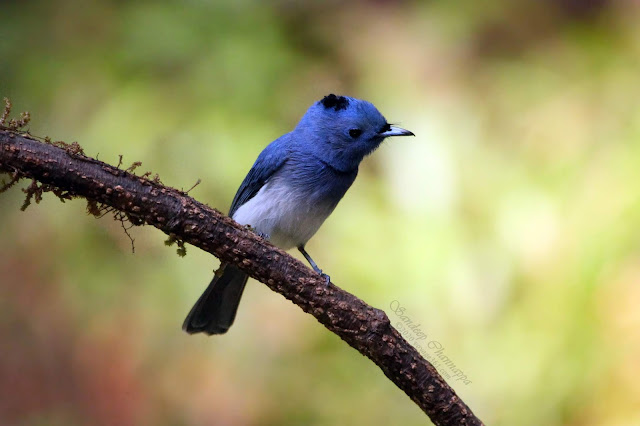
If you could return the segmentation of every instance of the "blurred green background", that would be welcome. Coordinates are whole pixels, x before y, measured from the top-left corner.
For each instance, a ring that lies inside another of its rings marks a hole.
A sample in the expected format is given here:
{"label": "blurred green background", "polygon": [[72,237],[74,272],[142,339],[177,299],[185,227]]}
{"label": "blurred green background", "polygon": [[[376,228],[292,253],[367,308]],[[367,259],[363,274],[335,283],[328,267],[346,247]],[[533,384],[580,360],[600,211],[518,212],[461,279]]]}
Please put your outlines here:
{"label": "blurred green background", "polygon": [[[15,112],[31,111],[31,133],[82,144],[87,154],[111,163],[140,161],[169,185],[185,189],[202,180],[190,195],[226,212],[241,180],[265,144],[293,128],[309,104],[331,92],[371,100],[390,121],[414,131],[418,137],[390,140],[363,163],[356,183],[307,248],[335,282],[398,320],[390,305],[395,300],[468,379],[450,383],[487,425],[640,425],[640,41],[640,3],[631,0],[432,1],[272,2],[40,0],[2,2],[0,13],[0,95],[12,98]],[[234,327],[223,337],[187,336],[179,326],[208,281],[218,260],[190,246],[184,259],[162,244],[166,236],[152,228],[133,228],[136,252],[116,221],[89,217],[81,200],[62,204],[51,196],[20,213],[23,194],[17,187],[0,196],[0,425],[424,425],[427,417],[373,365],[285,299],[253,280],[248,286]],[[424,356],[442,359],[425,345]]]}

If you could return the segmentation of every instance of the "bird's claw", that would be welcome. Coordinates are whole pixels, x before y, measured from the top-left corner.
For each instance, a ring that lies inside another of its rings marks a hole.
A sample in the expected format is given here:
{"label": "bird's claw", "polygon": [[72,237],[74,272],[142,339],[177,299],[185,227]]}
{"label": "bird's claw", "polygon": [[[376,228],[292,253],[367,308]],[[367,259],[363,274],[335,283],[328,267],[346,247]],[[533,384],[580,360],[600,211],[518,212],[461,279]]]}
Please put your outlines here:
{"label": "bird's claw", "polygon": [[325,285],[328,287],[330,283],[330,276],[326,274],[321,271],[319,272],[321,276],[325,281]]}
{"label": "bird's claw", "polygon": [[249,224],[245,225],[245,227],[249,230],[253,232],[259,236],[264,239],[269,240],[270,236],[268,234],[261,232],[259,232],[253,227]]}

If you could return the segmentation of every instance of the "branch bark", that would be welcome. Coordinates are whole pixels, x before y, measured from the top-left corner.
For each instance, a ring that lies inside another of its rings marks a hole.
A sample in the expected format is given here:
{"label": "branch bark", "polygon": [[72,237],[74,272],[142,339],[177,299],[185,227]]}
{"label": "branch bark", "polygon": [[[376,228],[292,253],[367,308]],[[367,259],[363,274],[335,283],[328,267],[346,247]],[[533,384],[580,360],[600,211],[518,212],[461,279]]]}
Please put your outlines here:
{"label": "branch bark", "polygon": [[435,425],[483,425],[480,421],[438,373],[434,367],[392,327],[386,314],[334,285],[326,286],[322,278],[302,263],[219,212],[193,199],[183,192],[83,155],[78,146],[62,146],[41,142],[27,135],[0,129],[0,171],[41,182],[45,187],[58,195],[79,197],[108,206],[124,214],[136,224],[149,224],[177,239],[200,248],[226,262],[235,264],[249,275],[285,297],[313,316],[328,329],[379,366],[386,376],[409,396],[431,419]]}

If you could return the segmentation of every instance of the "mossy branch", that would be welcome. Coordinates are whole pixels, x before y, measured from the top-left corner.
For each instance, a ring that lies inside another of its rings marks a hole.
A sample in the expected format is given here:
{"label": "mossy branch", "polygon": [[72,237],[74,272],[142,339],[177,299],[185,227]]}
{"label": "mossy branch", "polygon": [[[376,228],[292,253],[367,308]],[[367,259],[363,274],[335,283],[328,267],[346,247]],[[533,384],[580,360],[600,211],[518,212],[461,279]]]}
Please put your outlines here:
{"label": "mossy branch", "polygon": [[434,367],[392,327],[386,314],[334,285],[326,286],[323,278],[302,263],[218,211],[203,204],[190,197],[186,193],[163,185],[158,178],[148,179],[147,175],[137,176],[132,173],[134,167],[124,170],[86,156],[78,144],[42,142],[28,135],[3,126],[0,130],[0,171],[9,174],[11,180],[0,187],[5,190],[21,178],[31,179],[33,183],[25,190],[29,202],[33,196],[38,202],[43,192],[50,191],[63,200],[73,197],[87,198],[89,212],[97,216],[109,212],[114,212],[136,225],[147,224],[154,226],[170,236],[169,242],[179,242],[179,247],[184,248],[184,242],[196,246],[217,257],[223,262],[234,264],[251,276],[287,298],[380,367],[386,376],[401,389],[426,413],[436,425],[481,425],[482,423],[438,373]]}

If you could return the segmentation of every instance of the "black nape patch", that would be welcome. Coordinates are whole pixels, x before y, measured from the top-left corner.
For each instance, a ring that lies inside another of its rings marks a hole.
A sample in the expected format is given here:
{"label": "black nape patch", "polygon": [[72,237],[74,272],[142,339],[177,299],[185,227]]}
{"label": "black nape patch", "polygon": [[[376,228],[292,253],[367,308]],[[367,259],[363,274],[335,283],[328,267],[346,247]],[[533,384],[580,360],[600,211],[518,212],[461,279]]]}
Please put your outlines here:
{"label": "black nape patch", "polygon": [[326,96],[320,101],[326,109],[334,108],[335,112],[347,108],[349,104],[349,100],[343,96],[336,96],[335,94],[331,94]]}

